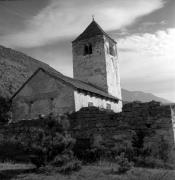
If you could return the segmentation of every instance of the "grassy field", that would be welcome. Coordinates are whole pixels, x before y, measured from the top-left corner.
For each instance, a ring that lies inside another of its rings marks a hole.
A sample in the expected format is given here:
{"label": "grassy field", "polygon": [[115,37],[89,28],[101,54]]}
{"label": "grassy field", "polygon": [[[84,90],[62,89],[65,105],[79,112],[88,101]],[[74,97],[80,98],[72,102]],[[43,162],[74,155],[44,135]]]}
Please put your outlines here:
{"label": "grassy field", "polygon": [[112,173],[111,170],[111,166],[103,165],[99,165],[83,166],[81,170],[77,172],[75,172],[69,175],[62,175],[58,173],[51,173],[37,172],[32,165],[21,164],[5,163],[0,163],[0,180],[175,180],[175,171],[165,170],[137,168],[134,168],[125,174],[120,175]]}

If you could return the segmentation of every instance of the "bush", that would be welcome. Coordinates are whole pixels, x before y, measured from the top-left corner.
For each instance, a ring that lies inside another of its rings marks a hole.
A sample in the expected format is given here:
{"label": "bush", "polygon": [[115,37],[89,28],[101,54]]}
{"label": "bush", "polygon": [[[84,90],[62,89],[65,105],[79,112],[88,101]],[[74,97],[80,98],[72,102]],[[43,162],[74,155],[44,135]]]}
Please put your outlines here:
{"label": "bush", "polygon": [[16,142],[12,139],[8,138],[3,138],[5,139],[1,139],[0,144],[0,160],[3,161],[7,161],[11,160],[9,161],[22,162],[29,162],[29,159],[24,151],[24,149],[22,145],[20,143]]}
{"label": "bush", "polygon": [[91,163],[96,161],[99,160],[100,157],[99,150],[98,148],[94,148],[92,145],[92,143],[90,139],[77,139],[76,142],[75,147],[74,145],[73,151],[76,157],[81,160],[85,163]]}
{"label": "bush", "polygon": [[161,160],[151,156],[144,157],[140,156],[136,158],[135,157],[135,162],[136,166],[142,167],[157,168],[165,168],[165,163]]}
{"label": "bush", "polygon": [[72,151],[68,151],[70,152],[63,152],[62,154],[58,154],[53,160],[53,161],[50,163],[56,167],[60,167],[66,164],[70,161],[74,160],[74,157]]}
{"label": "bush", "polygon": [[128,161],[127,157],[126,159],[124,153],[121,153],[119,157],[118,155],[115,159],[118,165],[119,165],[118,169],[118,173],[124,173],[131,169],[133,167],[133,163]]}
{"label": "bush", "polygon": [[[12,148],[12,145],[21,147],[17,149],[15,147],[15,151],[20,149],[20,154],[26,154],[29,160],[38,168],[49,165],[61,168],[62,166],[68,169],[77,169],[73,166],[72,168],[68,168],[66,164],[70,164],[75,161],[73,154],[72,149],[75,143],[75,141],[69,134],[65,132],[61,124],[57,121],[50,117],[46,117],[48,118],[36,120],[36,122],[21,122],[9,125],[8,127],[9,129],[7,134],[3,141],[0,142],[0,147],[3,146],[6,151],[8,143]],[[11,154],[14,154],[14,149],[10,148],[7,156],[11,158]],[[4,157],[5,150],[2,154]]]}
{"label": "bush", "polygon": [[62,168],[58,169],[58,172],[65,174],[68,174],[72,172],[73,171],[77,171],[81,169],[81,161],[77,160],[74,160],[70,161],[64,165],[60,167]]}
{"label": "bush", "polygon": [[85,163],[90,163],[98,161],[102,159],[109,161],[114,161],[115,157],[119,155],[123,152],[124,152],[126,157],[130,160],[131,159],[133,150],[131,141],[124,135],[115,135],[117,136],[110,138],[106,139],[98,138],[100,139],[99,142],[95,141],[96,143],[95,145],[94,140],[93,138],[85,139],[77,139],[76,143],[73,150],[78,159],[82,160]]}

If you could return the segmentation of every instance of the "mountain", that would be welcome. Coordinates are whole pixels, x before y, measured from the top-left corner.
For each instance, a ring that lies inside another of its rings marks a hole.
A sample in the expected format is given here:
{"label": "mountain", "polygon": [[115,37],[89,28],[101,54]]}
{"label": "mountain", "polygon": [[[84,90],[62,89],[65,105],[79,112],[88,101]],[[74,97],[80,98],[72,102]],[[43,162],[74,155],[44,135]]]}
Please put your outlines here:
{"label": "mountain", "polygon": [[[46,70],[53,71],[55,72],[56,70],[49,66],[49,65],[42,62],[24,54],[18,51],[2,46],[0,46],[0,96],[9,97],[11,97],[22,84],[32,75],[35,70],[39,67],[45,68]],[[136,101],[140,101],[145,102],[155,100],[155,101],[159,101],[163,103],[170,103],[169,101],[159,97],[153,95],[153,94],[141,92],[139,91],[130,91],[123,89],[122,90],[122,94],[123,100],[127,102]]]}
{"label": "mountain", "polygon": [[173,103],[165,99],[154,95],[150,93],[146,93],[141,91],[130,91],[123,89],[122,90],[122,95],[123,101],[127,102],[138,101],[145,102],[154,101],[152,100],[157,101],[162,103],[164,104],[171,103]]}
{"label": "mountain", "polygon": [[35,70],[39,67],[46,68],[44,69],[49,70],[56,71],[48,65],[29,56],[25,55],[25,54],[9,48],[3,47],[5,46],[0,46],[0,96],[7,97],[11,97],[22,84],[32,75]]}

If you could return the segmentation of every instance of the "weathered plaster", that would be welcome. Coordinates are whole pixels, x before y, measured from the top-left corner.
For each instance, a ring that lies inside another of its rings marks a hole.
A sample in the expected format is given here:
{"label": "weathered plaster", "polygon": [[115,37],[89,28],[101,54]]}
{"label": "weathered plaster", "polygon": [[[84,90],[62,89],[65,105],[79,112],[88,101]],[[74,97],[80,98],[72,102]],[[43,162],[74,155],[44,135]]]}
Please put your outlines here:
{"label": "weathered plaster", "polygon": [[73,89],[70,87],[53,78],[41,71],[40,70],[26,85],[17,95],[13,100],[13,120],[32,119],[38,117],[39,114],[46,115],[50,113],[58,114],[60,113],[64,113],[68,111],[73,111],[74,109],[74,96]]}
{"label": "weathered plaster", "polygon": [[121,112],[122,110],[122,104],[120,100],[118,103],[114,102],[104,99],[99,98],[94,96],[91,96],[87,94],[87,95],[83,93],[80,93],[76,91],[74,91],[75,105],[75,110],[77,111],[81,109],[83,107],[88,107],[88,103],[91,102],[93,103],[93,107],[94,106],[101,108],[107,109],[107,103],[111,105],[111,110],[113,110],[115,112]]}
{"label": "weathered plaster", "polygon": [[[105,51],[106,67],[106,72],[107,79],[108,93],[114,96],[120,98],[118,99],[122,99],[121,94],[120,80],[119,69],[119,62],[117,54],[117,45],[112,41],[108,38],[104,37],[105,39]],[[110,44],[113,48],[114,52],[115,55],[113,56],[108,52],[106,44]]]}

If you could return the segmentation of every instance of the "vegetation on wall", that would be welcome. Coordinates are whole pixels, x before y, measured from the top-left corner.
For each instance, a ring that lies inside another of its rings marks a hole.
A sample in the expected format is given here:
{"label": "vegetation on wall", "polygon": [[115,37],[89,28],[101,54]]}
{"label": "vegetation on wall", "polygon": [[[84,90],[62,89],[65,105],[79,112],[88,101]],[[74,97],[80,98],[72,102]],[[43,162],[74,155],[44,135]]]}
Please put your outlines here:
{"label": "vegetation on wall", "polygon": [[113,161],[118,156],[124,153],[124,157],[128,159],[129,162],[133,162],[137,166],[147,167],[154,168],[174,168],[174,158],[172,157],[173,147],[173,133],[170,108],[167,105],[166,107],[162,106],[158,102],[154,102],[144,103],[136,102],[134,103],[126,104],[123,109],[123,112],[118,114],[101,111],[100,109],[90,108],[83,109],[78,112],[73,114],[72,121],[73,127],[79,136],[79,137],[74,148],[74,151],[77,157],[81,159],[84,163],[98,161],[102,159],[106,159],[108,161]]}
{"label": "vegetation on wall", "polygon": [[25,161],[33,163],[38,168],[42,167],[50,166],[54,168],[59,172],[65,173],[70,171],[79,169],[81,167],[81,163],[74,156],[72,150],[75,140],[66,132],[61,123],[60,123],[53,118],[50,116],[45,118],[41,118],[37,120],[31,120],[30,122],[26,122],[22,121],[14,124],[9,125],[8,127],[1,137],[0,142],[0,155],[1,161],[9,160],[10,159],[16,162],[22,161],[23,162]]}
{"label": "vegetation on wall", "polygon": [[4,124],[7,123],[10,117],[10,104],[9,100],[5,98],[0,96],[0,124]]}
{"label": "vegetation on wall", "polygon": [[[81,162],[87,164],[101,161],[105,161],[115,163],[117,168],[112,170],[112,173],[124,173],[131,169],[134,166],[154,168],[165,168],[172,169],[174,168],[173,159],[170,155],[172,152],[172,145],[170,139],[170,132],[161,121],[164,118],[169,118],[165,112],[161,110],[165,115],[161,116],[156,109],[150,110],[149,107],[146,111],[145,109],[134,111],[130,114],[126,112],[124,117],[117,115],[114,113],[102,111],[92,108],[90,108],[91,113],[96,114],[91,121],[90,117],[93,115],[89,115],[85,109],[83,109],[83,117],[81,113],[81,124],[77,127],[79,135],[77,133],[74,129],[69,128],[72,121],[71,118],[78,118],[77,114],[54,117],[51,115],[44,118],[40,116],[37,120],[21,121],[9,124],[0,129],[0,161],[12,160],[16,162],[31,162],[36,165],[37,168],[50,166],[58,172],[67,173],[73,170],[78,170],[81,166]],[[108,128],[104,128],[102,123],[100,124],[95,121],[100,115],[100,122],[107,123]],[[91,129],[91,124],[85,124],[91,122],[96,123],[94,128]],[[111,122],[114,122],[112,129],[108,129]],[[7,110],[3,118],[7,117],[8,111]],[[149,115],[149,122],[147,119],[146,115]],[[88,114],[88,119],[84,116]],[[121,120],[121,118],[126,118],[125,120]],[[73,139],[70,134],[74,135]],[[81,135],[81,127],[83,133]],[[86,131],[82,129],[86,127]],[[106,117],[105,114],[109,114]]]}

